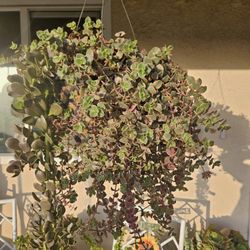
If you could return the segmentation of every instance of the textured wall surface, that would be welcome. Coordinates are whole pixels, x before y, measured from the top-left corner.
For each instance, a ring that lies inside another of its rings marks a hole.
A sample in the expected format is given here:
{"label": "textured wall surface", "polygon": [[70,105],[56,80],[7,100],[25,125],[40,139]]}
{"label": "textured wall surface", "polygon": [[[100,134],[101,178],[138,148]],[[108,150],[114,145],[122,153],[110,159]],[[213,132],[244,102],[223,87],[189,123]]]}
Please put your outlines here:
{"label": "textured wall surface", "polygon": [[[188,70],[190,74],[203,79],[203,83],[208,86],[207,96],[221,112],[233,128],[222,139],[218,136],[214,138],[216,142],[215,153],[222,162],[223,166],[214,171],[214,176],[206,182],[201,179],[200,174],[194,175],[194,180],[188,184],[189,191],[185,193],[178,193],[178,197],[197,200],[194,208],[198,211],[204,204],[204,200],[209,202],[207,217],[209,223],[217,223],[222,227],[227,226],[241,231],[247,238],[249,229],[249,199],[250,143],[250,34],[250,2],[246,0],[160,0],[156,1],[144,0],[129,0],[124,1],[131,19],[139,45],[143,48],[149,49],[154,46],[161,46],[171,43],[174,47],[173,55],[176,62]],[[112,28],[114,33],[120,30],[126,31],[129,37],[133,37],[120,1],[112,0]]]}
{"label": "textured wall surface", "polygon": [[[153,46],[161,46],[167,43],[175,46],[175,56],[178,62],[187,68],[204,69],[225,68],[236,69],[249,68],[250,53],[249,48],[250,34],[249,30],[250,24],[250,3],[246,0],[159,0],[155,1],[145,0],[126,0],[124,1],[133,24],[136,36],[140,43],[141,47],[149,48]],[[131,36],[129,25],[119,0],[112,0],[112,27],[113,33],[121,29],[125,31]]]}
{"label": "textured wall surface", "polygon": [[[188,184],[189,191],[184,193],[177,193],[178,197],[184,199],[192,199],[192,205],[197,212],[204,208],[203,216],[207,219],[208,223],[216,223],[221,227],[230,227],[240,231],[247,239],[249,231],[249,215],[250,211],[249,202],[250,156],[250,34],[250,2],[246,0],[160,0],[156,1],[144,0],[123,0],[134,28],[135,34],[141,48],[149,49],[155,46],[161,46],[171,43],[174,47],[173,55],[176,63],[187,69],[190,74],[203,79],[203,83],[208,86],[207,97],[213,101],[214,106],[221,110],[222,115],[226,118],[232,127],[230,131],[225,135],[213,137],[216,143],[214,152],[222,162],[222,167],[214,170],[214,174],[210,180],[206,181],[202,180],[200,172],[194,175],[194,180]],[[123,30],[132,38],[132,33],[120,1],[112,0],[112,33]]]}
{"label": "textured wall surface", "polygon": [[[198,173],[194,176],[194,180],[188,184],[189,191],[184,193],[178,193],[177,196],[183,199],[193,199],[194,208],[197,212],[207,203],[207,213],[203,214],[210,223],[218,223],[221,227],[228,226],[240,231],[248,239],[249,223],[249,215],[250,145],[250,31],[250,0],[159,0],[155,1],[149,0],[123,0],[126,6],[138,40],[141,48],[149,49],[154,46],[161,46],[171,43],[174,47],[174,58],[176,62],[188,70],[190,74],[203,79],[203,83],[208,86],[207,95],[231,125],[232,129],[225,135],[214,137],[216,144],[214,152],[222,162],[223,166],[215,170],[211,180],[203,181]],[[112,33],[122,30],[126,31],[130,38],[132,35],[125,15],[120,0],[112,0]],[[32,176],[26,173],[22,177],[22,181],[13,180],[8,176],[8,184],[10,188],[13,183],[17,186],[17,192],[30,192],[32,188]],[[7,181],[6,172],[0,172],[0,197],[6,195]],[[79,205],[76,213],[82,216],[84,212],[84,204],[91,201],[82,195],[79,199]],[[104,241],[105,249],[110,250],[111,240]],[[19,219],[19,234],[23,227]],[[85,188],[78,186],[80,191]],[[21,201],[18,208],[22,209]]]}

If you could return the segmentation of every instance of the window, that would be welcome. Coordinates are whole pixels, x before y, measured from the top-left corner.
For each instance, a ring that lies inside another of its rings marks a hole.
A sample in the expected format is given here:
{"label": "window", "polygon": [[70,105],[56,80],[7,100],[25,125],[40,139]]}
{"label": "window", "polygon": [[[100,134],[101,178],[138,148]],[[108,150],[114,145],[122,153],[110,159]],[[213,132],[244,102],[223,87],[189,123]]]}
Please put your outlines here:
{"label": "window", "polygon": [[1,12],[0,10],[0,36],[1,34],[0,43],[0,54],[5,56],[9,55],[11,51],[10,51],[9,47],[12,41],[18,44],[22,43],[21,42],[20,23],[20,13],[18,12]]}
{"label": "window", "polygon": [[[50,30],[59,26],[63,26],[67,29],[66,24],[72,21],[78,22],[82,7],[82,1],[74,0],[72,5],[72,0],[68,0],[67,7],[64,3],[67,1],[57,0],[55,5],[52,0],[46,0],[43,4],[43,6],[39,6],[38,1],[30,6],[31,1],[27,0],[17,1],[17,6],[7,0],[4,4],[0,2],[0,32],[1,36],[0,41],[0,55],[9,56],[11,52],[9,48],[12,41],[18,44],[25,44],[36,38],[36,31],[39,30],[49,29]],[[12,98],[7,95],[7,76],[16,72],[15,68],[6,66],[0,67],[0,96],[1,100],[0,111],[0,148],[1,160],[3,160],[2,154],[9,154],[10,152],[5,146],[5,141],[9,136],[13,136],[15,133],[15,125],[18,120],[11,113],[11,104]],[[105,27],[104,32],[106,37],[110,37],[111,15],[110,16],[111,8],[110,4],[111,0],[105,0],[104,6],[102,7],[102,0],[92,0],[90,5],[86,5],[81,21],[80,26],[83,22],[85,17],[88,16],[95,20],[101,17],[101,13],[105,14],[102,18]],[[10,157],[6,157],[3,161],[8,161]]]}

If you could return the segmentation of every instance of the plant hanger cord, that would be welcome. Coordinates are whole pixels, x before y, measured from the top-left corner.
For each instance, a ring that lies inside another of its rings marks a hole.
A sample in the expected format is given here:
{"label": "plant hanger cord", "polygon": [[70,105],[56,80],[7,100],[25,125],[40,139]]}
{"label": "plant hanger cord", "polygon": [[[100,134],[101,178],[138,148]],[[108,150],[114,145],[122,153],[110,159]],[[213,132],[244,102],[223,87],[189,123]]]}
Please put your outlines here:
{"label": "plant hanger cord", "polygon": [[124,3],[123,0],[121,0],[121,3],[123,7],[125,13],[130,26],[134,40],[136,40],[136,38],[132,23],[127,11]]}
{"label": "plant hanger cord", "polygon": [[87,0],[84,0],[84,1],[81,11],[77,24],[77,30],[78,30],[80,23],[80,22],[82,18],[83,14],[86,4]]}
{"label": "plant hanger cord", "polygon": [[[105,0],[102,0],[102,4],[101,13],[101,20],[104,25],[104,9]],[[103,24],[102,27],[102,33],[104,33],[104,26]]]}
{"label": "plant hanger cord", "polygon": [[[82,18],[85,8],[87,0],[84,0],[84,1],[81,11],[77,24],[77,29],[79,29],[80,22]],[[102,0],[101,15],[101,20],[103,24],[104,14],[104,5],[105,1],[103,0]],[[103,25],[102,27],[102,32],[103,30]]]}

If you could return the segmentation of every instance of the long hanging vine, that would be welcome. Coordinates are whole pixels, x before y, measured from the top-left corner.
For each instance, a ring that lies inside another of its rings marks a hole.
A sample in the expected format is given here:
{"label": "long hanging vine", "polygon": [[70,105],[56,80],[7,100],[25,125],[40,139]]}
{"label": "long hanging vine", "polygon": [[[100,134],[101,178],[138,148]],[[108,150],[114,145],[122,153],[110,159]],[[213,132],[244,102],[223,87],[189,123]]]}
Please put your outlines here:
{"label": "long hanging vine", "polygon": [[[8,88],[9,95],[13,97],[12,109],[24,117],[17,128],[23,139],[9,138],[5,144],[15,151],[16,160],[9,163],[7,170],[15,176],[19,175],[26,167],[35,173],[37,181],[33,186],[41,193],[41,197],[33,193],[34,201],[29,230],[30,246],[34,249],[67,249],[74,244],[75,233],[80,229],[93,235],[98,239],[109,231],[117,238],[122,232],[122,228],[127,224],[136,239],[139,234],[138,217],[142,214],[155,220],[162,226],[168,229],[174,209],[175,197],[173,193],[177,190],[186,190],[185,183],[190,180],[193,171],[206,165],[212,168],[221,164],[208,152],[213,142],[205,137],[207,133],[229,128],[226,122],[220,118],[217,110],[211,110],[211,103],[202,95],[206,90],[199,79],[188,76],[186,72],[174,64],[171,58],[172,47],[168,46],[161,48],[156,47],[147,52],[138,48],[137,41],[126,39],[123,32],[117,33],[114,39],[106,40],[102,34],[102,24],[100,20],[93,22],[90,18],[86,18],[83,29],[78,31],[76,23],[69,23],[70,34],[60,27],[51,31],[46,30],[37,32],[37,40],[32,41],[30,45],[18,47],[13,44],[14,54],[13,61],[18,73],[9,77],[10,84]],[[87,189],[87,195],[96,197],[96,203],[88,208],[89,219],[83,223],[66,212],[67,206],[75,204],[77,200],[85,198],[75,192],[74,186],[78,183],[91,179],[91,184]],[[98,219],[98,214],[102,211],[105,215],[102,219]],[[204,177],[208,177],[211,172],[204,170]],[[150,212],[143,211],[146,206],[151,206]]]}

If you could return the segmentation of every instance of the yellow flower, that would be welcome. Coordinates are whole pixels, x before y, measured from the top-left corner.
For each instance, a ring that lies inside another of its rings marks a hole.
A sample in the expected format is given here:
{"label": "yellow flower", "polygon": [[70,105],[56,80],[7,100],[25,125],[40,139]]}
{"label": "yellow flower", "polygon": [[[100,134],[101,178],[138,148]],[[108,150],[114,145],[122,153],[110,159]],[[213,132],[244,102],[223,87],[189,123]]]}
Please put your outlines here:
{"label": "yellow flower", "polygon": [[[144,249],[160,250],[158,242],[156,238],[149,234],[145,234],[141,239],[141,240],[137,246],[134,246],[134,250],[146,250]],[[142,243],[143,241],[143,245]],[[148,248],[145,248],[146,247]]]}

